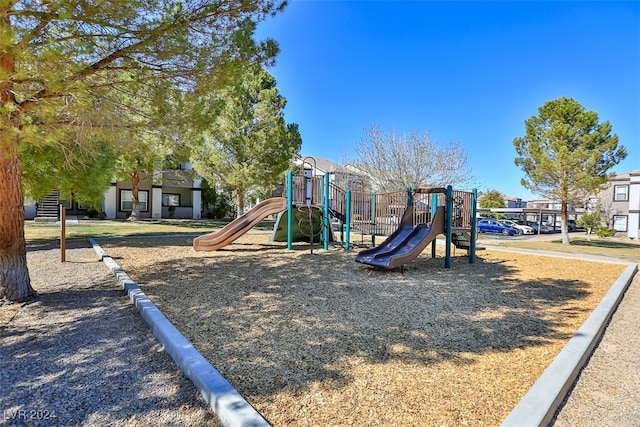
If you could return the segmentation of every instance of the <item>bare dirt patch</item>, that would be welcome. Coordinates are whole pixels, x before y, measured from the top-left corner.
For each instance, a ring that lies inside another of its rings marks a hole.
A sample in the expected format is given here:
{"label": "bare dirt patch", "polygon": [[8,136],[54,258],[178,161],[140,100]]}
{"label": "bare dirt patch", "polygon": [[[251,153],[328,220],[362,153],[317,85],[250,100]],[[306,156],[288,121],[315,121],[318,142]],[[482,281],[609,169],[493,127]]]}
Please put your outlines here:
{"label": "bare dirt patch", "polygon": [[443,258],[431,259],[429,249],[402,271],[376,271],[353,261],[358,248],[348,253],[339,248],[309,252],[308,245],[297,245],[289,252],[283,244],[267,242],[267,235],[249,235],[216,252],[194,252],[189,238],[137,239],[100,242],[107,252],[124,268],[175,325],[215,367],[275,426],[338,425],[497,425],[502,421],[596,306],[625,267],[614,265],[485,250],[477,253],[477,263],[470,265],[466,256],[455,256],[451,269],[445,269]]}

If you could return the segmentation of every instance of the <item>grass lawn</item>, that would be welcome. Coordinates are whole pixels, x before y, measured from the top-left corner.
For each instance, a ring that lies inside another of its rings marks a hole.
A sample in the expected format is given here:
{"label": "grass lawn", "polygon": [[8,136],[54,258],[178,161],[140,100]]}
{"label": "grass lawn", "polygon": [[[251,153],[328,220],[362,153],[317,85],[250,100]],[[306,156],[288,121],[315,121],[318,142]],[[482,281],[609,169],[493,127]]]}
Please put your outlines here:
{"label": "grass lawn", "polygon": [[[84,239],[92,237],[118,237],[152,235],[203,234],[218,230],[226,225],[230,220],[193,220],[164,219],[160,220],[143,220],[136,222],[131,222],[124,220],[81,220],[76,224],[68,224],[66,228],[66,239]],[[521,240],[491,240],[491,244],[498,244],[502,246],[518,247],[534,249],[605,255],[622,258],[630,262],[640,263],[640,241],[617,237],[601,238],[593,235],[589,241],[585,235],[570,235],[571,244],[567,246],[562,244],[560,235],[555,236],[547,236],[543,239]],[[33,243],[56,240],[60,239],[60,226],[52,223],[37,223],[33,221],[25,221],[25,236],[28,243]],[[261,222],[254,230],[269,231],[273,230],[274,220],[267,219]],[[352,241],[357,243],[370,242],[370,236],[362,236],[357,233],[352,233]],[[379,236],[377,242],[383,241],[385,237]]]}
{"label": "grass lawn", "polygon": [[500,246],[516,247],[576,253],[596,254],[612,256],[621,258],[630,262],[640,263],[640,241],[627,238],[618,238],[614,237],[604,238],[600,238],[596,236],[592,236],[590,240],[585,236],[570,236],[570,245],[563,245],[561,239],[560,234],[555,238],[543,240],[511,241],[500,241]]}
{"label": "grass lawn", "polygon": [[[66,227],[66,239],[84,239],[92,237],[118,237],[152,235],[203,234],[218,230],[227,224],[230,220],[181,220],[164,219],[160,220],[143,220],[136,222],[131,222],[124,220],[79,220],[77,224],[68,223]],[[26,242],[31,243],[56,240],[60,239],[60,224],[29,221],[25,221],[25,231]],[[261,230],[273,230],[274,220],[264,220],[254,229]]]}

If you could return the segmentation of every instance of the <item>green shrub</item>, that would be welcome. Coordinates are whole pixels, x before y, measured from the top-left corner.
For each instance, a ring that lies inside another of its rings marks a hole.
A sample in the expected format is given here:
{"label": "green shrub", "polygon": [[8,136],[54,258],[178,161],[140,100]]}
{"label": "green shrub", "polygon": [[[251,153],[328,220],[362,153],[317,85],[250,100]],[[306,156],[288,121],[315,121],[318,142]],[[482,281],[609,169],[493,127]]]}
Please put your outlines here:
{"label": "green shrub", "polygon": [[596,233],[600,238],[604,238],[614,236],[616,232],[616,230],[605,226],[602,226],[597,229]]}

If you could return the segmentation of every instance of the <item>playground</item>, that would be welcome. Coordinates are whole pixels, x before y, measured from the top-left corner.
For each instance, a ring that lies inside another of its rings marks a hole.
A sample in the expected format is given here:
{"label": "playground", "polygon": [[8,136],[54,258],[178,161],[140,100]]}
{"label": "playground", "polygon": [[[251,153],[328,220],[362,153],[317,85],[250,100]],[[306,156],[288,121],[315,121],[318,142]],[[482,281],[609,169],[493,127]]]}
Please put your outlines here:
{"label": "playground", "polygon": [[[451,268],[451,245],[467,251],[470,263],[475,262],[475,245],[477,238],[476,216],[477,190],[467,191],[454,190],[451,185],[444,188],[421,188],[382,193],[346,190],[331,182],[331,174],[315,175],[313,166],[298,173],[288,172],[284,194],[264,200],[219,230],[194,238],[193,247],[195,251],[215,251],[233,243],[269,216],[278,214],[271,241],[287,241],[287,250],[292,250],[294,240],[310,242],[312,253],[315,239],[326,250],[334,239],[334,228],[339,228],[339,244],[346,250],[350,250],[352,229],[371,236],[370,248],[360,252],[356,258],[357,262],[388,270],[404,266],[420,255],[430,243],[432,257],[436,257],[436,240],[439,235],[445,236],[445,268]],[[388,236],[380,244],[376,245],[376,235]],[[314,158],[305,158],[303,164],[314,164]]]}
{"label": "playground", "polygon": [[322,425],[388,425],[464,425],[497,425],[502,421],[600,301],[624,266],[485,250],[479,251],[472,265],[466,251],[453,247],[450,269],[444,267],[445,245],[439,240],[435,259],[427,248],[401,270],[379,270],[353,261],[364,246],[345,251],[339,242],[311,253],[309,242],[293,243],[289,251],[287,243],[270,241],[267,233],[247,233],[217,251],[194,252],[191,238],[133,238],[105,241],[100,244],[132,277],[165,315],[265,418],[275,426]]}

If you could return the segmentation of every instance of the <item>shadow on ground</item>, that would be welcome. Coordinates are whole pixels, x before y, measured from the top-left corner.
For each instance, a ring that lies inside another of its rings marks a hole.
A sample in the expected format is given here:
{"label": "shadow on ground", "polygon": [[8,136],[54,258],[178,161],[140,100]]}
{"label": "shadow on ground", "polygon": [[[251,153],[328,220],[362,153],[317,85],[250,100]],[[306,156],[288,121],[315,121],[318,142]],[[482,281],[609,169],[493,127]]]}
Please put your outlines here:
{"label": "shadow on ground", "polygon": [[[39,289],[39,297],[22,308],[9,325],[0,328],[0,358],[2,369],[0,376],[0,408],[16,419],[4,419],[7,425],[122,425],[130,423],[151,425],[172,419],[158,418],[160,413],[175,414],[177,409],[186,402],[198,402],[198,393],[189,380],[183,377],[149,331],[148,327],[128,301],[123,291],[115,286],[112,278],[101,263],[95,260],[55,267],[50,261],[51,268],[63,271],[62,275],[49,275],[49,280],[60,278],[58,283],[48,283],[46,287]],[[206,410],[199,412],[194,411],[194,420],[206,425],[214,424],[215,416]],[[37,262],[45,264],[48,258],[40,257]],[[27,418],[32,414],[49,418]],[[41,273],[35,273],[36,280],[41,281]],[[58,254],[51,254],[51,262]],[[207,407],[202,401],[199,406]],[[71,258],[77,258],[71,251]]]}
{"label": "shadow on ground", "polygon": [[[187,250],[170,260],[150,259],[144,268],[132,269],[126,259],[118,262],[152,298],[165,314],[225,376],[245,395],[274,395],[284,388],[303,389],[313,382],[327,382],[337,386],[352,381],[342,363],[353,357],[364,358],[373,363],[384,363],[395,360],[428,365],[446,361],[461,364],[472,364],[468,353],[506,352],[519,348],[544,345],[550,340],[570,338],[561,328],[570,319],[585,312],[577,305],[567,309],[568,303],[581,300],[588,295],[586,283],[549,278],[518,280],[512,267],[505,264],[486,262],[479,255],[476,264],[470,265],[466,257],[454,257],[451,270],[443,268],[443,259],[418,258],[403,271],[375,271],[354,262],[355,253],[336,251],[309,253],[307,246],[291,254],[267,245],[234,245],[209,257],[193,257],[189,255],[190,240],[174,239],[173,248]],[[123,241],[112,244],[128,245],[137,252],[154,250],[152,241]]]}
{"label": "shadow on ground", "polygon": [[590,240],[584,239],[572,239],[570,242],[571,246],[579,246],[600,248],[619,249],[631,249],[640,250],[640,246],[638,243],[622,242],[614,240],[602,239],[594,239]]}

